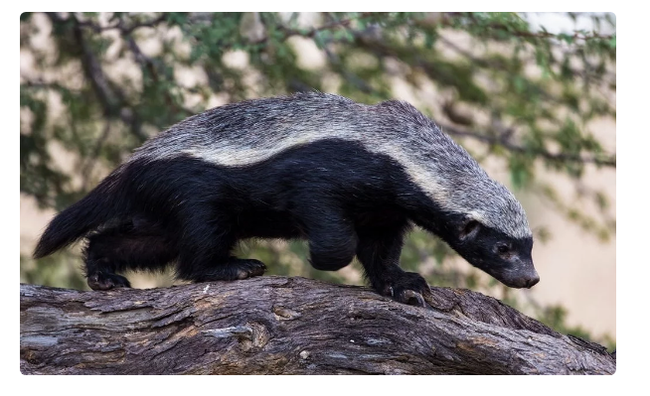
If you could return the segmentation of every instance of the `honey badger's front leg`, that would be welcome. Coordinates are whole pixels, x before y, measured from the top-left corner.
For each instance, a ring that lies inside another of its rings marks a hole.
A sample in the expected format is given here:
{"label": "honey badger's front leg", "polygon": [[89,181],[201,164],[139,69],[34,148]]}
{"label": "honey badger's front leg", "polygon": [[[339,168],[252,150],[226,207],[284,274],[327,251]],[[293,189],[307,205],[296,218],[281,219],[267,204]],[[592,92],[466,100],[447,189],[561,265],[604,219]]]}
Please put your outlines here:
{"label": "honey badger's front leg", "polygon": [[310,253],[310,263],[315,269],[326,271],[336,271],[350,264],[354,258],[357,244],[357,237],[352,223],[342,208],[335,202],[315,196],[309,203],[297,211],[306,230]]}
{"label": "honey badger's front leg", "polygon": [[358,236],[357,257],[364,267],[366,277],[376,291],[383,295],[392,297],[395,301],[418,306],[426,306],[424,296],[430,293],[430,288],[422,276],[416,273],[403,271],[399,266],[399,259],[405,235],[409,224],[405,221],[381,227],[369,227],[357,230]]}

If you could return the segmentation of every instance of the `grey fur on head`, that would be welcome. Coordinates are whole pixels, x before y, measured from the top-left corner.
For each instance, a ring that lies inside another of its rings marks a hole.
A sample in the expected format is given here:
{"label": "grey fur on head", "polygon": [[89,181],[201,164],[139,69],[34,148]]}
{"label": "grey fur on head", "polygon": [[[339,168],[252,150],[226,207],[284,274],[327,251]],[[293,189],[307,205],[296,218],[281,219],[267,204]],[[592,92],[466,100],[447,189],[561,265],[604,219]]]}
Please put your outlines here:
{"label": "grey fur on head", "polygon": [[373,105],[360,104],[338,95],[314,92],[261,99],[230,104],[212,109],[182,121],[150,140],[134,153],[131,160],[154,160],[189,155],[221,166],[245,166],[267,159],[292,147],[321,140],[334,138],[359,142],[372,152],[388,155],[404,167],[412,181],[443,209],[465,214],[485,225],[497,229],[514,238],[530,237],[531,233],[524,210],[512,193],[501,184],[491,179],[473,158],[425,116],[410,104],[400,101],[388,101]]}

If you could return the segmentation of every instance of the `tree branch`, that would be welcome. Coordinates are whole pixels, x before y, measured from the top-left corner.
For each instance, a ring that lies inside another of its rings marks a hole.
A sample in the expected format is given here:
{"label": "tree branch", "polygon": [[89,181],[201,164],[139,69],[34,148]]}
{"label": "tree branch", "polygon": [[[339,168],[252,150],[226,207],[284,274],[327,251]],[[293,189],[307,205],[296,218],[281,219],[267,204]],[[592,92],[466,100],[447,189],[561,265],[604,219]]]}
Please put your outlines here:
{"label": "tree branch", "polygon": [[[511,143],[508,138],[503,138],[490,136],[474,132],[464,131],[448,124],[435,123],[446,133],[453,136],[472,138],[491,145],[499,145],[513,152],[526,153],[532,154],[553,161],[569,162],[592,163],[598,165],[605,166],[616,167],[616,159],[615,155],[607,155],[584,157],[578,155],[574,155],[559,153],[553,153],[543,150],[534,150]],[[512,134],[505,134],[506,137]]]}
{"label": "tree branch", "polygon": [[[354,21],[370,16],[373,13],[366,12],[352,18],[348,18],[339,20],[333,20],[318,27],[306,30],[296,30],[281,25],[277,27],[284,33],[282,40],[286,40],[290,37],[298,35],[303,37],[314,38],[318,33],[336,28],[347,27]],[[268,35],[266,37],[255,42],[255,44],[262,43],[268,40]]]}
{"label": "tree branch", "polygon": [[[78,26],[91,29],[94,33],[99,33],[110,30],[119,29],[125,33],[128,34],[139,28],[146,27],[155,27],[161,23],[166,21],[165,13],[162,13],[161,15],[149,21],[140,22],[136,22],[131,25],[127,27],[122,26],[120,22],[115,23],[111,25],[102,26],[99,24],[91,20],[87,20],[83,21],[76,18],[76,22]],[[66,21],[64,19],[60,18],[58,19],[62,21]]]}
{"label": "tree branch", "polygon": [[[154,83],[158,85],[161,81],[159,70],[163,68],[160,62],[153,59],[145,55],[140,48],[131,34],[133,29],[125,27],[121,18],[120,17],[117,27],[119,29],[122,39],[125,40],[136,61],[142,68],[147,70],[151,75]],[[196,114],[192,110],[188,109],[176,102],[168,90],[165,90],[163,94],[167,105],[182,113],[185,117]]]}
{"label": "tree branch", "polygon": [[105,122],[104,128],[93,149],[91,155],[86,158],[81,164],[82,190],[87,191],[89,190],[91,180],[90,179],[93,170],[98,160],[101,150],[106,142],[110,134],[111,126],[111,122],[107,119]]}
{"label": "tree branch", "polygon": [[46,13],[52,23],[67,23],[70,18],[73,24],[72,26],[73,38],[78,46],[81,53],[80,58],[85,77],[89,82],[101,105],[106,119],[113,117],[117,117],[130,127],[131,132],[142,141],[146,140],[147,136],[142,132],[140,120],[125,103],[124,95],[110,82],[103,69],[99,60],[95,55],[87,41],[82,29],[82,24],[73,15],[68,19],[64,19],[56,13]]}
{"label": "tree branch", "polygon": [[616,361],[602,346],[556,332],[494,299],[468,290],[433,288],[427,309],[403,305],[361,287],[336,285],[306,279],[268,276],[233,282],[215,282],[146,290],[124,289],[105,292],[84,292],[21,284],[21,371],[26,374],[377,374],[614,374]]}
{"label": "tree branch", "polygon": [[[473,63],[481,67],[500,70],[502,66],[496,62],[475,56],[473,54],[457,45],[453,42],[442,35],[439,35],[438,40],[457,53],[463,56]],[[584,70],[580,70],[570,67],[567,69],[571,74],[573,76],[579,76],[586,81],[593,77],[597,77],[595,80],[609,84],[616,81],[616,74],[609,71],[604,72],[602,76],[606,76],[612,80],[606,81],[593,71],[597,68],[585,61],[586,66]],[[559,99],[553,96],[545,90],[540,89],[540,87],[535,87],[544,98],[552,101],[555,103],[562,103]],[[532,63],[536,62],[535,59],[526,59],[527,62]]]}
{"label": "tree branch", "polygon": [[[569,35],[564,33],[556,34],[545,31],[534,32],[529,30],[519,30],[499,22],[492,22],[482,27],[487,28],[485,33],[492,34],[491,31],[497,32],[495,31],[505,32],[509,35],[524,38],[540,38],[544,39],[549,38],[561,40],[567,37],[569,37],[575,40],[581,40],[585,41],[597,39],[600,40],[610,40],[616,36],[615,34],[605,35],[601,35],[594,32],[589,33],[575,30],[572,35]],[[449,27],[456,27],[454,23],[447,15],[454,15],[457,13],[446,13],[439,24]],[[477,19],[475,13],[464,13],[474,24],[483,25],[483,23]]]}

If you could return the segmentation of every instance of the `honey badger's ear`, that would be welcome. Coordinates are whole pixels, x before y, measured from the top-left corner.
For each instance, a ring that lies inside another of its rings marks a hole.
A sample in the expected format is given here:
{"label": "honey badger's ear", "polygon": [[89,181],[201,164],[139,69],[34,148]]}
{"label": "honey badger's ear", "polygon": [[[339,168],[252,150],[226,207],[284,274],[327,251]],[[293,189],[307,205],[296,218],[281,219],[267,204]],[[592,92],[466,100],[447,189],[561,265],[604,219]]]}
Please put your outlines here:
{"label": "honey badger's ear", "polygon": [[461,227],[459,235],[459,240],[463,241],[474,238],[480,229],[481,225],[479,221],[469,218],[461,223]]}

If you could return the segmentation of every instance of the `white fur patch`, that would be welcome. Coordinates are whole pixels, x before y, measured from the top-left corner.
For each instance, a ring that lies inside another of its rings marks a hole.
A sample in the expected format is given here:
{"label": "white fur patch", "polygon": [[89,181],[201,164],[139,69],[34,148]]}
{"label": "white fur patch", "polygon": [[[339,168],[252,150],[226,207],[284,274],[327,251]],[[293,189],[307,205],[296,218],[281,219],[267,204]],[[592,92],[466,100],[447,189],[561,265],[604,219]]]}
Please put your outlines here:
{"label": "white fur patch", "polygon": [[202,147],[194,147],[183,149],[180,152],[216,165],[236,167],[247,166],[264,161],[292,148],[329,139],[341,139],[360,143],[372,153],[387,155],[403,166],[414,183],[422,188],[428,194],[438,200],[444,200],[446,196],[438,181],[438,176],[428,171],[420,164],[413,161],[412,156],[390,141],[377,136],[371,136],[361,133],[344,133],[351,131],[326,129],[318,132],[308,132],[295,136],[290,136],[281,140],[275,140],[271,138],[258,148],[243,147],[240,145],[227,142],[220,146]]}

